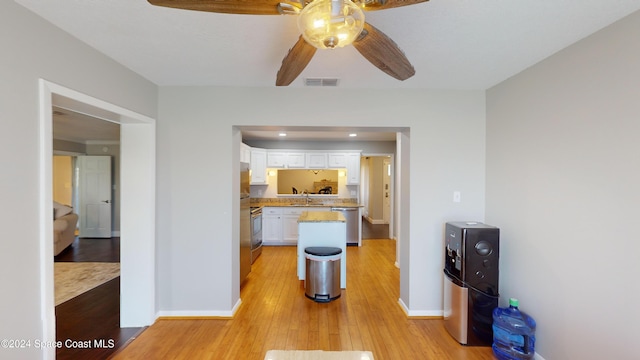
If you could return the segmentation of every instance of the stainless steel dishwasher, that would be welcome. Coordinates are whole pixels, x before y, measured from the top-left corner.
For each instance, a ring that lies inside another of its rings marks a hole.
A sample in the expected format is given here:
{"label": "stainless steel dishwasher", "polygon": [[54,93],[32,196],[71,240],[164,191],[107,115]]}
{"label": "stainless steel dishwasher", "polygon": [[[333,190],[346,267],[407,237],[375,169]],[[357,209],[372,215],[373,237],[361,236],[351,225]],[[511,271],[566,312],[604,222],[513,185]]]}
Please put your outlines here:
{"label": "stainless steel dishwasher", "polygon": [[338,211],[342,213],[346,220],[346,239],[347,245],[359,245],[359,208],[355,207],[332,207],[330,211]]}

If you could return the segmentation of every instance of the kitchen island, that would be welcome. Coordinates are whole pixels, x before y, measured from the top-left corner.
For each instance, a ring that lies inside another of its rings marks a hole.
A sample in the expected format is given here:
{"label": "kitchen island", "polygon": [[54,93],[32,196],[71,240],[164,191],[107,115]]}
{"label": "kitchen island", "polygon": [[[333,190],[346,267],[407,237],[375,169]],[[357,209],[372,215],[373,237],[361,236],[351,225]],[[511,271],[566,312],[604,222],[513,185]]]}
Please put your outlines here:
{"label": "kitchen island", "polygon": [[304,250],[308,247],[336,247],[342,249],[340,269],[340,287],[344,289],[346,285],[346,218],[339,212],[332,212],[304,211],[298,219],[299,233],[299,237],[297,247],[297,271],[299,280],[305,280],[306,270],[306,259]]}

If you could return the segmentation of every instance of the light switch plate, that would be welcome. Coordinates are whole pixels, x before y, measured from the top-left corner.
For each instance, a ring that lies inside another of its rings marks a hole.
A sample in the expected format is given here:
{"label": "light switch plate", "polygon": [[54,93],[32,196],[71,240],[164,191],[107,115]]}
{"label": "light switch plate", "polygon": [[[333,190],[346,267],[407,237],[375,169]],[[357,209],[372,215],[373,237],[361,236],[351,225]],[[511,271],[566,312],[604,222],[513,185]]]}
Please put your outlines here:
{"label": "light switch plate", "polygon": [[461,202],[461,195],[460,191],[454,191],[453,196],[453,201],[455,202],[459,202],[457,203]]}

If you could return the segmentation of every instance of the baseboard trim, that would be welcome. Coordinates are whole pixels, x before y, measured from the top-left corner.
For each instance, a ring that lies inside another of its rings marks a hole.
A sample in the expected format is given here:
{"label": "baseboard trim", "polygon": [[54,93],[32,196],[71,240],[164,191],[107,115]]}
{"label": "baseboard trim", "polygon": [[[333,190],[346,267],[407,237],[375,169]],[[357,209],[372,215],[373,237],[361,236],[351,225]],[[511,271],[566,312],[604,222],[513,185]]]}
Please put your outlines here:
{"label": "baseboard trim", "polygon": [[203,315],[161,315],[155,320],[213,320],[230,320],[234,318],[231,316],[225,316]]}
{"label": "baseboard trim", "polygon": [[371,224],[375,225],[378,224],[389,224],[382,219],[374,219],[368,216],[364,216],[364,219]]}
{"label": "baseboard trim", "polygon": [[242,303],[242,300],[240,299],[238,299],[236,303],[232,309],[232,316],[236,314],[237,311]]}
{"label": "baseboard trim", "polygon": [[230,311],[213,311],[209,310],[203,311],[193,311],[189,310],[185,311],[183,310],[175,311],[159,311],[157,314],[157,319],[232,319],[242,303],[242,299],[238,299],[238,300]]}
{"label": "baseboard trim", "polygon": [[398,303],[407,316],[408,318],[415,319],[443,319],[443,310],[419,310],[421,311],[410,310],[403,301],[402,299],[398,299]]}

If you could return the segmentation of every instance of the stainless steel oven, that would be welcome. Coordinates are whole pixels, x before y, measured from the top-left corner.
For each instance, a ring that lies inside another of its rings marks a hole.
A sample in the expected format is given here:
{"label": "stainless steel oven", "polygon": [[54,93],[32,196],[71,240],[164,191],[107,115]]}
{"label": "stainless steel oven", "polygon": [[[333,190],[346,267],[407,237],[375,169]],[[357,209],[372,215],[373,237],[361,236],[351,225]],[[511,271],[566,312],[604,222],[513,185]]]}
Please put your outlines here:
{"label": "stainless steel oven", "polygon": [[253,264],[258,257],[262,251],[262,207],[251,208],[251,263]]}

